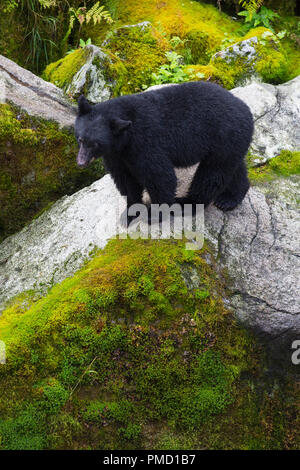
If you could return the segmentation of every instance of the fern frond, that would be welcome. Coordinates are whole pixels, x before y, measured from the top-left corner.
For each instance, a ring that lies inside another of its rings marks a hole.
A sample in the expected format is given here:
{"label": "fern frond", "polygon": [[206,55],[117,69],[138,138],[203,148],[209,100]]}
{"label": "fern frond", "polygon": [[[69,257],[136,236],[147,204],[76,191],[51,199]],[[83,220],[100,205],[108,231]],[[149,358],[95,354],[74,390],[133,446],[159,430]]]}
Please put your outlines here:
{"label": "fern frond", "polygon": [[108,11],[105,11],[103,5],[99,5],[101,4],[98,0],[85,14],[85,19],[86,23],[88,23],[92,20],[95,26],[98,22],[98,24],[103,20],[107,21],[108,23],[112,23],[112,19]]}

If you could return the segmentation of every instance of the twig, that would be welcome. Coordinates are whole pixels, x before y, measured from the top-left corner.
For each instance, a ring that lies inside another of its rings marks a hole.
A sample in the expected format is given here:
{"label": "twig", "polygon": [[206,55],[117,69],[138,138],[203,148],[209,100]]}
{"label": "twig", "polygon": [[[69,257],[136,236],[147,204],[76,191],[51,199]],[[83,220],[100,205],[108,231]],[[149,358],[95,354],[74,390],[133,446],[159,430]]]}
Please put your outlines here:
{"label": "twig", "polygon": [[97,358],[98,360],[98,356],[96,356],[84,371],[77,382],[75,386],[75,387],[71,390],[68,401],[71,398],[74,392],[77,388],[81,382],[83,378],[90,368],[95,361]]}

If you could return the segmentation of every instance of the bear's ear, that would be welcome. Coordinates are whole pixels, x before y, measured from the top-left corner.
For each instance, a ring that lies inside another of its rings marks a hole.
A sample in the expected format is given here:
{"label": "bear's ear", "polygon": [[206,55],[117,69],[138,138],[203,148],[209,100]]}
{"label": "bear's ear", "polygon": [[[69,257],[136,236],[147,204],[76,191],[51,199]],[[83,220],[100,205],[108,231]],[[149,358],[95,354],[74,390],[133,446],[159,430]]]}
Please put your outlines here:
{"label": "bear's ear", "polygon": [[92,107],[88,102],[85,97],[84,95],[81,95],[78,100],[78,115],[83,115],[88,113],[91,111]]}
{"label": "bear's ear", "polygon": [[123,120],[119,118],[113,118],[115,119],[111,119],[110,124],[111,129],[114,135],[116,135],[120,134],[127,129],[132,125],[132,122],[131,121]]}

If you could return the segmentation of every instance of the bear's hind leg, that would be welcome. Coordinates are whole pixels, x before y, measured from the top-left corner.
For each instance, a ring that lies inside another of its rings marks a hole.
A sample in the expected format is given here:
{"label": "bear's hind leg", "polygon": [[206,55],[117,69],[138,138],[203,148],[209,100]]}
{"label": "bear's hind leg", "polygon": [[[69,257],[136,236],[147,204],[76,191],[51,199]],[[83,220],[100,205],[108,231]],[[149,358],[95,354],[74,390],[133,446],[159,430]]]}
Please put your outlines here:
{"label": "bear's hind leg", "polygon": [[226,168],[221,170],[212,166],[214,165],[203,162],[198,167],[195,173],[188,192],[187,196],[179,198],[176,198],[176,202],[183,204],[203,204],[207,206],[220,194],[229,183],[231,177],[230,173]]}
{"label": "bear's hind leg", "polygon": [[244,198],[250,186],[247,174],[247,170],[244,161],[237,169],[230,183],[224,192],[218,195],[215,200],[214,205],[218,208],[223,211],[227,211],[232,210],[240,204]]}

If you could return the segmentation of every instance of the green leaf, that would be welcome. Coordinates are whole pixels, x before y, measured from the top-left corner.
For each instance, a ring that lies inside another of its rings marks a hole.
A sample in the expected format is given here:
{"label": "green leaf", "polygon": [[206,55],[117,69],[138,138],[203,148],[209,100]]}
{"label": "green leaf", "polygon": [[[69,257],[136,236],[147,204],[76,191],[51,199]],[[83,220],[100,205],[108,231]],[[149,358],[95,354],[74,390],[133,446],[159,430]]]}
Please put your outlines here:
{"label": "green leaf", "polygon": [[277,32],[277,36],[280,40],[281,39],[285,37],[287,32],[284,30],[282,31],[278,33]]}

